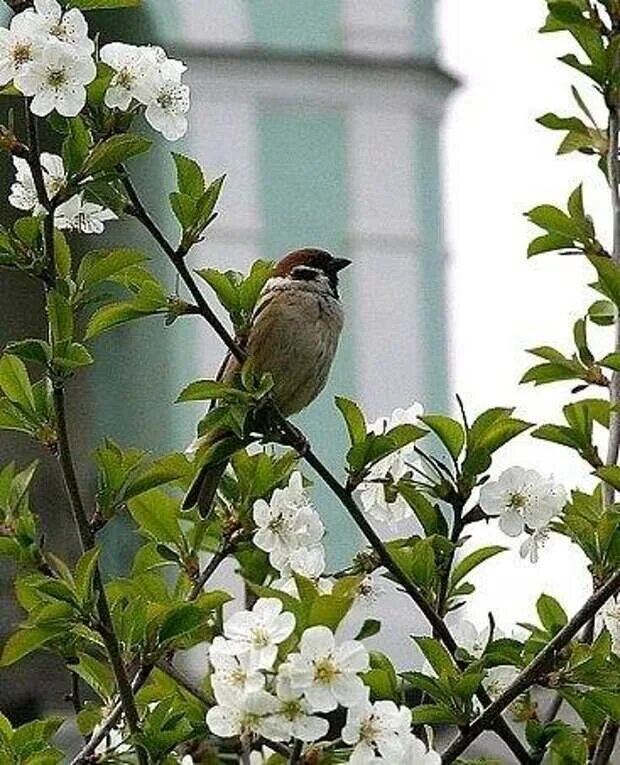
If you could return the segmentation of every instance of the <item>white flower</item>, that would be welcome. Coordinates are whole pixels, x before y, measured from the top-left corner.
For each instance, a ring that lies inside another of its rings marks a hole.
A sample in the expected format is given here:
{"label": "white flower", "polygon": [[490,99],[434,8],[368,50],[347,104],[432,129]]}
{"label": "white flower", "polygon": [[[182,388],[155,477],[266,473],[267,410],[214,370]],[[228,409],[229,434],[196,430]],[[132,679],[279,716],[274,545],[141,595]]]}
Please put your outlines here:
{"label": "white flower", "polygon": [[214,734],[222,738],[234,737],[249,733],[256,733],[260,735],[266,735],[263,729],[264,722],[268,715],[275,713],[279,708],[279,704],[276,698],[265,691],[259,691],[251,694],[231,696],[227,699],[225,704],[219,704],[208,710],[206,717],[207,725]]}
{"label": "white flower", "polygon": [[313,565],[314,569],[319,569],[321,561],[321,549],[315,549],[313,553],[300,552],[295,558],[297,570],[291,564],[291,555],[301,548],[317,548],[324,534],[324,526],[304,490],[301,474],[296,471],[291,476],[287,487],[283,489],[275,489],[269,503],[262,499],[254,502],[253,515],[257,530],[254,535],[254,543],[261,549],[269,553],[271,565],[282,572],[288,567],[301,573],[306,565]]}
{"label": "white flower", "polygon": [[288,741],[293,737],[305,742],[316,741],[326,735],[330,726],[327,720],[312,715],[310,705],[301,692],[293,689],[285,671],[281,671],[277,678],[276,691],[279,703],[279,707],[276,712],[265,720],[263,726],[264,734],[268,739],[278,741]]}
{"label": "white flower", "polygon": [[[388,486],[386,487],[386,482],[397,482],[410,470],[405,461],[404,457],[397,453],[385,458],[372,467],[365,481],[360,484],[360,501],[365,512],[380,522],[389,524],[393,528],[403,521],[413,517],[413,512],[403,497]],[[386,488],[388,493],[386,497]]]}
{"label": "white flower", "polygon": [[[416,742],[421,743],[410,733],[411,721],[411,711],[404,706],[398,707],[393,701],[379,701],[373,704],[367,701],[363,704],[349,709],[345,725],[342,732],[343,741],[354,748],[349,760],[350,765],[366,765],[366,763],[382,762],[392,764],[390,765],[425,762],[416,755]],[[426,755],[426,749],[423,745],[420,754]]]}
{"label": "white flower", "polygon": [[521,545],[519,550],[521,558],[529,558],[530,562],[534,564],[538,562],[539,558],[539,550],[545,545],[548,540],[550,532],[550,527],[542,527],[529,534]]}
{"label": "white flower", "polygon": [[25,11],[23,15],[28,16],[31,23],[36,26],[52,40],[56,40],[69,46],[82,56],[91,56],[94,50],[94,42],[88,38],[88,26],[83,14],[77,9],[71,9],[64,13],[59,3],[54,0],[34,0],[34,12],[30,10]]}
{"label": "white flower", "polygon": [[33,24],[31,18],[32,14],[22,13],[13,18],[8,29],[0,27],[0,86],[3,86],[13,80],[15,76],[39,56],[43,50],[44,38],[40,33],[37,25]]}
{"label": "white flower", "polygon": [[295,628],[295,619],[292,613],[286,612],[282,613],[282,603],[276,598],[260,598],[255,604],[251,611],[241,611],[234,614],[227,620],[224,626],[224,634],[230,640],[238,644],[245,650],[249,651],[249,659],[251,667],[270,669],[273,665],[277,655],[277,646],[289,637]]}
{"label": "white flower", "polygon": [[620,603],[611,599],[606,605],[603,611],[603,621],[611,637],[612,643],[612,651],[620,656]]}
{"label": "white flower", "polygon": [[265,676],[252,665],[250,659],[250,653],[244,646],[226,640],[220,636],[216,636],[209,650],[209,655],[214,671],[211,677],[211,681],[215,696],[220,704],[231,692],[245,695],[253,693],[263,689],[265,684]]}
{"label": "white flower", "polygon": [[[27,161],[21,158],[13,157],[13,161],[16,172],[16,178],[11,187],[9,199],[10,204],[18,209],[32,212],[36,215],[42,215],[46,212],[39,203],[33,177]],[[48,198],[53,198],[64,186],[66,182],[64,165],[61,156],[45,152],[41,152],[40,160],[43,173],[44,183]]]}
{"label": "white flower", "polygon": [[184,755],[180,763],[180,765],[194,765],[194,763],[193,758],[189,755]]}
{"label": "white flower", "polygon": [[498,698],[514,681],[519,674],[516,667],[508,665],[500,665],[489,669],[486,674],[482,682],[484,688],[492,699]]}
{"label": "white flower", "polygon": [[46,116],[56,109],[59,114],[68,117],[76,116],[84,107],[86,100],[86,85],[96,78],[96,66],[91,58],[79,54],[71,46],[61,43],[49,43],[45,47],[41,57],[22,69],[15,78],[15,85],[25,95],[34,97],[31,104],[31,111],[38,116]]}
{"label": "white flower", "polygon": [[[463,648],[474,658],[479,659],[482,655],[489,641],[490,633],[490,629],[488,625],[479,631],[475,625],[470,621],[465,619],[459,619],[451,630],[455,640],[459,647]],[[494,641],[505,636],[503,632],[500,628],[495,628],[493,635]]]}
{"label": "white flower", "polygon": [[498,481],[488,483],[480,490],[480,505],[485,513],[492,516],[500,516],[499,525],[502,531],[510,536],[519,536],[527,526],[535,531],[547,527],[552,518],[558,514],[566,503],[566,494],[563,487],[554,483],[553,477],[545,478],[534,470],[527,470],[521,467],[512,467],[501,474]]}
{"label": "white flower", "polygon": [[165,60],[152,75],[140,84],[137,90],[137,95],[140,101],[146,105],[145,116],[150,125],[164,136],[167,140],[174,141],[182,137],[187,131],[188,124],[186,115],[190,106],[190,94],[189,87],[181,83],[181,75],[185,68],[181,63],[173,60]]}
{"label": "white flower", "polygon": [[104,230],[104,223],[109,220],[114,220],[118,218],[112,211],[97,204],[84,200],[81,194],[77,194],[56,208],[54,222],[57,229],[79,231],[85,234],[101,234]]}
{"label": "white flower", "polygon": [[100,53],[101,60],[112,68],[115,72],[105,93],[105,104],[110,108],[117,108],[125,112],[129,108],[133,99],[137,99],[148,78],[153,76],[159,66],[159,49],[148,46],[135,46],[117,42],[103,46]]}
{"label": "white flower", "polygon": [[405,749],[403,757],[400,761],[395,762],[394,765],[441,765],[441,756],[436,752],[432,750],[427,750],[426,745],[419,739],[412,734],[407,737],[405,744]]}
{"label": "white flower", "polygon": [[303,692],[313,711],[328,712],[340,705],[348,707],[364,702],[367,697],[367,690],[357,673],[368,671],[369,661],[368,652],[361,642],[350,639],[336,646],[334,635],[330,629],[324,626],[316,626],[305,630],[300,641],[299,652],[290,654],[282,671],[289,678],[292,690]]}

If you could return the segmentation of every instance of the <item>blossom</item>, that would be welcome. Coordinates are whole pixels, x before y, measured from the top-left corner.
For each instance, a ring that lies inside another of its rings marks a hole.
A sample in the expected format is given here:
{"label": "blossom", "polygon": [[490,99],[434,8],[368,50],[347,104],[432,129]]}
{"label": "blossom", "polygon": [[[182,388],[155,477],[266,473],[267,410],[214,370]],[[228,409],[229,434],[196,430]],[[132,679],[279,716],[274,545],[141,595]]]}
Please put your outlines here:
{"label": "blossom", "polygon": [[519,674],[516,667],[508,665],[501,665],[490,668],[483,679],[482,684],[489,695],[492,699],[498,698],[513,682]]}
{"label": "blossom", "polygon": [[378,754],[383,761],[393,763],[403,759],[405,751],[405,743],[410,733],[411,721],[411,710],[403,706],[399,707],[392,701],[379,701],[373,704],[367,701],[365,703],[351,708],[347,712],[346,723],[342,731],[342,739],[346,743],[355,747],[349,761],[353,765],[364,765],[369,762],[375,762]]}
{"label": "blossom", "polygon": [[405,749],[403,759],[397,762],[393,765],[441,765],[441,756],[436,752],[432,750],[428,750],[422,741],[412,734],[407,737],[405,744]]}
{"label": "blossom", "polygon": [[164,136],[167,140],[174,141],[182,137],[187,131],[188,124],[186,115],[190,106],[190,94],[189,87],[181,83],[181,75],[185,68],[180,62],[166,59],[156,70],[153,74],[140,84],[137,93],[139,100],[146,105],[145,116],[150,125]]}
{"label": "blossom", "polygon": [[[269,553],[270,561],[275,568],[282,571],[288,567],[299,573],[310,568],[318,572],[317,576],[323,572],[318,570],[324,557],[324,551],[318,546],[324,534],[324,526],[304,490],[301,474],[296,470],[291,476],[287,488],[274,490],[269,503],[262,499],[256,501],[253,508],[253,515],[257,528],[253,538],[256,546]],[[317,548],[312,552],[296,552],[308,548]]]}
{"label": "blossom", "polygon": [[[487,624],[481,631],[470,621],[466,619],[459,619],[451,630],[457,645],[464,649],[474,658],[479,659],[485,651],[490,638],[490,628]],[[493,639],[496,640],[504,637],[504,632],[500,629],[496,627],[493,633]]]}
{"label": "blossom", "polygon": [[402,496],[394,490],[390,484],[403,478],[409,469],[403,457],[397,454],[386,457],[371,468],[365,481],[360,484],[360,501],[364,510],[370,515],[380,522],[389,524],[393,528],[403,521],[413,516],[413,512]]}
{"label": "blossom", "polygon": [[497,481],[485,484],[480,492],[480,505],[485,513],[492,516],[500,516],[499,525],[502,531],[510,536],[518,536],[523,532],[526,526],[536,531],[547,527],[552,518],[558,514],[566,502],[565,488],[553,482],[553,477],[545,478],[534,470],[529,470],[519,467],[512,467],[502,473]]}
{"label": "blossom", "polygon": [[21,13],[13,18],[8,29],[0,27],[0,87],[12,81],[19,72],[37,58],[43,50],[44,40],[39,30],[32,22],[30,18],[31,14]]}
{"label": "blossom", "polygon": [[224,738],[234,737],[249,733],[256,733],[260,735],[266,735],[263,726],[268,715],[276,713],[280,705],[274,696],[263,690],[245,695],[228,695],[224,703],[219,704],[208,710],[206,717],[207,725],[215,735]]}
{"label": "blossom", "polygon": [[157,69],[160,49],[149,46],[135,46],[117,42],[102,46],[100,54],[101,60],[114,70],[114,74],[106,91],[104,99],[107,106],[125,111],[129,108],[133,98],[137,99],[148,77],[153,76],[153,71]]}
{"label": "blossom", "polygon": [[[13,157],[13,161],[16,172],[15,182],[12,184],[9,197],[10,204],[18,209],[32,212],[36,215],[45,215],[45,210],[39,202],[34,180],[27,160],[17,157]],[[58,155],[42,152],[40,156],[41,167],[44,181],[44,185],[48,198],[52,198],[64,187],[66,180],[64,164],[62,158]]]}
{"label": "blossom", "polygon": [[83,56],[90,56],[94,51],[94,42],[88,38],[88,26],[83,14],[77,9],[71,9],[64,13],[62,8],[56,0],[34,0],[34,11],[28,10],[21,15],[25,16],[32,25],[48,36],[49,39],[58,41],[69,46],[77,53]]}
{"label": "blossom", "polygon": [[85,234],[101,234],[104,230],[104,223],[109,220],[114,220],[118,218],[112,211],[92,202],[86,201],[81,194],[72,196],[68,201],[58,206],[55,212],[54,222],[57,229],[79,231]]}
{"label": "blossom", "polygon": [[603,621],[611,637],[612,643],[612,651],[620,656],[620,603],[611,599],[606,605],[603,611]]}
{"label": "blossom", "polygon": [[539,550],[545,545],[548,540],[550,532],[550,527],[546,526],[535,530],[530,534],[528,535],[521,545],[519,550],[521,558],[529,558],[529,561],[534,564],[538,562],[539,556]]}
{"label": "blossom", "polygon": [[[414,446],[410,443],[395,451],[380,460],[371,467],[365,479],[359,486],[361,504],[366,512],[380,522],[387,523],[392,527],[413,516],[413,512],[402,496],[395,491],[391,485],[405,476],[410,470],[407,460],[413,452]],[[423,408],[419,403],[415,402],[406,409],[398,408],[389,416],[381,416],[368,426],[368,431],[377,435],[381,435],[398,426],[417,423],[419,417],[423,412]]]}
{"label": "blossom", "polygon": [[273,665],[277,655],[277,646],[289,637],[295,628],[295,619],[292,613],[286,612],[282,613],[282,603],[276,598],[260,598],[255,604],[251,611],[241,611],[234,614],[227,620],[224,626],[224,633],[227,638],[237,645],[237,650],[249,650],[249,659],[251,667],[270,669]]}
{"label": "blossom", "polygon": [[354,640],[348,640],[337,646],[333,632],[325,626],[316,626],[306,629],[301,638],[299,652],[290,654],[281,670],[290,681],[292,690],[303,692],[313,711],[326,712],[333,711],[339,704],[349,707],[363,702],[367,696],[367,690],[358,674],[368,670],[369,664],[368,652],[361,642]]}
{"label": "blossom", "polygon": [[227,641],[221,636],[216,636],[209,650],[209,655],[214,671],[211,677],[211,681],[215,696],[218,701],[226,698],[228,693],[250,694],[262,690],[265,684],[265,677],[259,670],[252,666],[249,651],[244,650],[244,646]]}
{"label": "blossom", "polygon": [[267,738],[277,741],[288,741],[293,737],[305,742],[315,742],[327,734],[329,727],[328,720],[311,715],[312,709],[302,692],[293,689],[289,678],[284,671],[277,676],[276,691],[279,704],[278,710],[264,721],[263,730]]}
{"label": "blossom", "polygon": [[31,104],[31,111],[38,116],[48,116],[55,108],[60,115],[68,117],[76,116],[84,106],[86,101],[86,86],[96,78],[96,67],[92,58],[78,54],[71,46],[61,43],[49,43],[45,47],[41,56],[19,71],[14,81],[17,88],[25,95],[34,97]]}

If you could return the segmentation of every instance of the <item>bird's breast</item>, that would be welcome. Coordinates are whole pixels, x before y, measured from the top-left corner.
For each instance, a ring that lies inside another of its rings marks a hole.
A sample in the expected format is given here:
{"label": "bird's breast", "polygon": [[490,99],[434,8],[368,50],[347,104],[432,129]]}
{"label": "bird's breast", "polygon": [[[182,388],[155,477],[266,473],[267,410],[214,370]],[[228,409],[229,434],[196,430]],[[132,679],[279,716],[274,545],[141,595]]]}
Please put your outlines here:
{"label": "bird's breast", "polygon": [[273,396],[285,415],[294,414],[309,404],[325,386],[336,350],[343,323],[342,307],[336,297],[308,290],[288,288],[274,291],[273,295],[266,295],[256,319],[248,341],[248,350],[258,373],[270,372],[274,379]]}

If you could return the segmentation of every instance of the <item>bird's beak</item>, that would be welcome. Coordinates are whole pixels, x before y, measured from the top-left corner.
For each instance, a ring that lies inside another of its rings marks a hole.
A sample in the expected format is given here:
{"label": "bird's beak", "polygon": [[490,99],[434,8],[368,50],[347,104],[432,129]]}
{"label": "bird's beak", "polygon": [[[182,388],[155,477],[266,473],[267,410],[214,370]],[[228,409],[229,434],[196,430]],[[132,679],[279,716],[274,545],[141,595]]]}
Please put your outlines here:
{"label": "bird's beak", "polygon": [[332,270],[336,273],[342,270],[348,266],[351,265],[352,261],[345,258],[334,258],[332,265]]}

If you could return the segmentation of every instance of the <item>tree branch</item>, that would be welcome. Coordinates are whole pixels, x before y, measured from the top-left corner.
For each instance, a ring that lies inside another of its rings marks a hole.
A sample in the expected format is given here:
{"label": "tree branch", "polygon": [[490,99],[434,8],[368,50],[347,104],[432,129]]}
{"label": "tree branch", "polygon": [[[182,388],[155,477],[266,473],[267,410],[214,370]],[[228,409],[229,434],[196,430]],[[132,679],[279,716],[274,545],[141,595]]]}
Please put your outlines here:
{"label": "tree branch", "polygon": [[602,732],[597,744],[592,760],[592,765],[608,765],[611,761],[611,757],[614,750],[618,734],[618,724],[612,720],[608,719],[605,724]]}
{"label": "tree branch", "polygon": [[620,590],[620,570],[609,577],[607,581],[595,591],[575,615],[536,656],[507,689],[494,701],[483,712],[448,748],[441,759],[444,765],[455,761],[478,737],[483,731],[491,728],[496,717],[502,712],[520,695],[536,682],[547,665],[553,661],[557,654],[576,636],[579,631],[606,602]]}
{"label": "tree branch", "polygon": [[[457,644],[442,618],[438,616],[421,592],[408,578],[392,558],[383,542],[374,530],[347,489],[335,477],[312,450],[304,436],[274,407],[273,416],[283,435],[286,443],[298,451],[338,498],[349,513],[377,554],[382,564],[405,591],[422,612],[435,633],[454,657],[456,653]],[[245,354],[214,313],[197,286],[183,259],[178,252],[168,241],[142,203],[125,168],[120,168],[121,179],[132,204],[131,214],[138,219],[159,245],[183,280],[193,297],[201,315],[216,332],[234,356],[241,361],[245,361]],[[530,759],[524,747],[504,719],[500,717],[493,726],[521,763],[529,763]],[[484,706],[490,704],[490,699],[484,690],[480,689],[478,697]]]}

